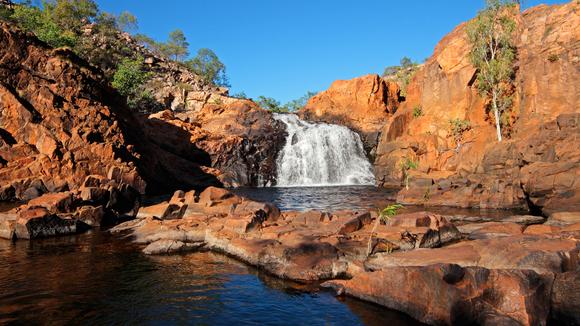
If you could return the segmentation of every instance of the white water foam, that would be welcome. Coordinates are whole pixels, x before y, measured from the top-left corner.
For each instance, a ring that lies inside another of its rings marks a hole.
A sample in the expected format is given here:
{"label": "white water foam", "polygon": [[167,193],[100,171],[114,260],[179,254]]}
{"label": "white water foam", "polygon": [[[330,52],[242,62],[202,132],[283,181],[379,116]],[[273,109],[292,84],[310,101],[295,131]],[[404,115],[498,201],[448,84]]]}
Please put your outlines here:
{"label": "white water foam", "polygon": [[375,185],[375,180],[371,165],[366,157],[362,142],[358,134],[343,126],[320,123],[312,123],[301,120],[298,116],[291,114],[275,114],[274,118],[286,124],[288,134],[285,145],[278,155],[277,162],[277,186],[282,187],[309,186],[363,185]]}

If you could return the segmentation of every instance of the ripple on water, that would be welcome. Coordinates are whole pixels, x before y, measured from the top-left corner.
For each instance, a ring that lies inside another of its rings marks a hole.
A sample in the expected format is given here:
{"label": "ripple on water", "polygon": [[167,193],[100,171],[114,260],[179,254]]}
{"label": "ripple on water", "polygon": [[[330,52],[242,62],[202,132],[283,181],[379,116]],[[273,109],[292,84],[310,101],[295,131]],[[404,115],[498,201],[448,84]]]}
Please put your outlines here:
{"label": "ripple on water", "polygon": [[369,324],[410,325],[414,322],[402,315],[371,304],[349,299],[342,301],[327,292],[319,292],[314,287],[295,284],[270,277],[254,269],[227,257],[207,252],[182,255],[150,257],[142,254],[139,247],[124,239],[101,232],[93,232],[88,234],[29,242],[25,241],[12,242],[0,240],[0,324],[11,322],[22,324],[61,324],[66,323],[87,324],[183,324],[238,325],[242,324],[269,325],[303,324],[314,325],[354,325]]}

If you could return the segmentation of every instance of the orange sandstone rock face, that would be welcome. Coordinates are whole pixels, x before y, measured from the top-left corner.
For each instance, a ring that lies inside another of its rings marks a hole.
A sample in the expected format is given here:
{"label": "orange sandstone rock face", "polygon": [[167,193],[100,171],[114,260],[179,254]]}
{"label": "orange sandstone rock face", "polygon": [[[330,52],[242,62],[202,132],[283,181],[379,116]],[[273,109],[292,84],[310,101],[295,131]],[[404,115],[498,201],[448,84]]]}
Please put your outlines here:
{"label": "orange sandstone rock face", "polygon": [[[104,179],[122,192],[127,186],[141,193],[165,193],[178,189],[202,189],[214,185],[256,185],[270,183],[275,175],[275,160],[277,149],[283,142],[284,130],[280,123],[274,120],[271,113],[257,107],[254,103],[221,96],[222,104],[207,104],[195,110],[181,110],[175,116],[171,111],[155,113],[148,119],[127,108],[123,100],[107,83],[101,72],[88,64],[67,49],[51,49],[35,38],[7,24],[0,24],[0,167],[0,200],[28,200],[46,193],[79,190],[88,176]],[[98,196],[99,189],[85,189],[84,197]]]}
{"label": "orange sandstone rock face", "polygon": [[328,90],[322,92],[311,98],[300,114],[307,119],[311,120],[343,125],[347,126],[360,134],[367,148],[376,146],[378,133],[391,114],[395,112],[399,103],[399,88],[395,83],[384,80],[377,75],[369,75],[349,80],[340,80],[333,83]]}
{"label": "orange sandstone rock face", "polygon": [[129,117],[129,113],[114,106],[115,96],[104,84],[100,73],[84,63],[67,49],[52,50],[34,38],[5,24],[0,24],[0,123],[0,200],[21,199],[31,199],[47,192],[56,192],[76,188],[91,174],[106,176],[109,171],[116,170],[120,180],[141,192],[145,190],[145,182],[138,174],[134,162],[138,160],[138,154],[129,142],[123,121]]}
{"label": "orange sandstone rock face", "polygon": [[[560,210],[580,210],[579,154],[576,144],[580,131],[577,124],[580,117],[579,65],[580,55],[580,3],[571,2],[564,5],[535,7],[522,13],[518,18],[518,37],[516,41],[518,56],[512,116],[515,120],[509,137],[499,144],[494,136],[494,128],[486,110],[486,104],[478,95],[474,85],[475,71],[468,59],[469,46],[465,33],[465,24],[460,25],[438,44],[433,55],[416,74],[408,87],[406,99],[384,127],[376,150],[375,171],[380,184],[387,186],[401,186],[403,178],[401,163],[408,159],[417,163],[418,169],[409,171],[411,187],[400,192],[398,200],[405,203],[448,206],[499,208],[530,208],[547,214]],[[469,120],[471,128],[458,138],[450,132],[452,119]],[[420,106],[423,115],[413,117],[413,109]]]}
{"label": "orange sandstone rock face", "polygon": [[218,170],[208,172],[215,175],[224,185],[233,186],[263,186],[275,183],[276,171],[276,155],[285,142],[285,130],[283,124],[273,118],[272,113],[258,107],[254,102],[247,100],[231,100],[227,103],[219,104],[208,104],[196,111],[184,111],[175,113],[168,110],[150,115],[144,124],[144,130],[157,145],[164,147],[171,146],[172,151],[183,157],[187,157],[205,166]]}

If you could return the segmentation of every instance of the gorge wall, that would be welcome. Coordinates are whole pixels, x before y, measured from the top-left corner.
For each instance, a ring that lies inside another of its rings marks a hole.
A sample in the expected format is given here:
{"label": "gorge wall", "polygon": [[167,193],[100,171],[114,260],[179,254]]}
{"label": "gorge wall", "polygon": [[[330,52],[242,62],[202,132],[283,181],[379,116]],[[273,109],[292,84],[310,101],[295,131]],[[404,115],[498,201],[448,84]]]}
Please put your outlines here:
{"label": "gorge wall", "polygon": [[[259,174],[269,178],[276,175],[273,153],[283,143],[284,133],[283,125],[273,119],[271,113],[261,109],[252,102],[226,97],[227,91],[211,89],[197,89],[210,100],[212,96],[221,100],[210,103],[204,100],[190,107],[168,105],[168,111],[160,110],[149,117],[127,107],[123,98],[107,83],[102,70],[86,62],[66,48],[53,49],[34,37],[6,23],[0,23],[0,163],[0,200],[28,200],[46,193],[80,189],[90,175],[102,178],[115,188],[130,188],[139,193],[165,193],[177,189],[202,189],[213,184],[258,185]],[[187,82],[187,78],[174,74],[168,67],[164,70],[179,81]],[[157,76],[169,84],[176,81],[161,73]],[[168,92],[178,89],[161,87],[159,98]]]}
{"label": "gorge wall", "polygon": [[[305,116],[341,123],[363,134],[381,124],[377,145],[373,148],[375,172],[379,185],[386,187],[401,187],[406,172],[409,176],[410,187],[399,192],[398,202],[417,204],[493,208],[530,208],[546,214],[560,210],[580,210],[580,153],[578,149],[580,106],[579,74],[580,63],[580,5],[577,1],[562,5],[550,6],[541,5],[525,11],[517,17],[517,54],[514,106],[511,115],[512,123],[508,139],[499,144],[495,138],[495,130],[485,102],[477,93],[474,83],[476,70],[469,63],[468,54],[470,49],[465,32],[466,24],[462,24],[440,41],[433,54],[417,72],[408,86],[406,97],[393,102],[394,92],[379,92],[379,99],[374,102],[377,92],[373,89],[390,89],[389,82],[380,80],[378,76],[368,76],[350,81],[337,82],[329,89],[310,101],[305,110]],[[452,119],[468,120],[471,127],[459,138],[450,131]],[[406,169],[401,164],[407,160],[417,162],[417,169]],[[372,128],[362,128],[361,123],[368,121],[360,117],[373,118]],[[361,88],[365,84],[382,86]],[[414,114],[418,107],[421,114]]]}

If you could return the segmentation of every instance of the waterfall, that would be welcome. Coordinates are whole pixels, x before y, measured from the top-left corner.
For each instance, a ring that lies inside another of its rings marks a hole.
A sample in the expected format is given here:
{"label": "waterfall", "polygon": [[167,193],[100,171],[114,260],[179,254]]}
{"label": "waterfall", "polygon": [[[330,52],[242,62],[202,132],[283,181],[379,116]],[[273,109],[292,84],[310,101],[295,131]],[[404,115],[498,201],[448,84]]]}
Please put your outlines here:
{"label": "waterfall", "polygon": [[274,118],[286,124],[288,134],[285,145],[280,152],[277,159],[277,186],[319,186],[342,185],[374,185],[375,179],[372,170],[372,166],[366,157],[362,142],[358,134],[343,126],[320,123],[312,123],[304,121],[292,114],[275,114]]}

